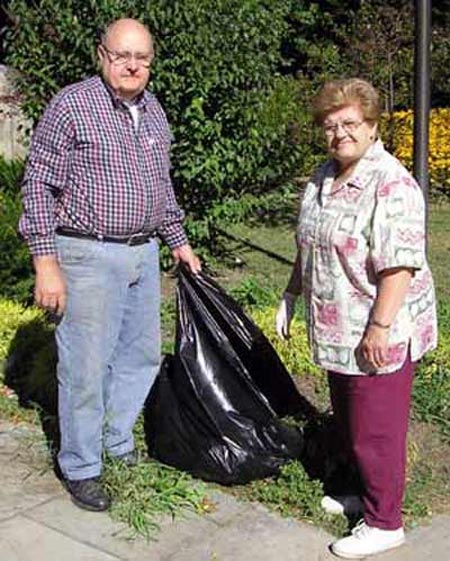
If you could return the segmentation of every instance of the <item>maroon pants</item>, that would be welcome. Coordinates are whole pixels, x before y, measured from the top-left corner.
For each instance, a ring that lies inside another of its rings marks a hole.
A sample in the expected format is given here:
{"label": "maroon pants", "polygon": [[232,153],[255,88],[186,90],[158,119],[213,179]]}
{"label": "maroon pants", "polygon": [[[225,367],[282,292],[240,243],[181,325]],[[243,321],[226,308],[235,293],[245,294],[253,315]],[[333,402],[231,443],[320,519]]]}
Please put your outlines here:
{"label": "maroon pants", "polygon": [[408,357],[402,368],[392,374],[369,376],[359,376],[345,375],[334,372],[328,372],[328,379],[333,410],[343,442],[352,461],[356,463],[363,486],[362,498],[365,511],[364,521],[370,526],[389,530],[396,529],[402,526],[401,510],[405,484],[406,454],[406,443],[413,374],[415,365]]}

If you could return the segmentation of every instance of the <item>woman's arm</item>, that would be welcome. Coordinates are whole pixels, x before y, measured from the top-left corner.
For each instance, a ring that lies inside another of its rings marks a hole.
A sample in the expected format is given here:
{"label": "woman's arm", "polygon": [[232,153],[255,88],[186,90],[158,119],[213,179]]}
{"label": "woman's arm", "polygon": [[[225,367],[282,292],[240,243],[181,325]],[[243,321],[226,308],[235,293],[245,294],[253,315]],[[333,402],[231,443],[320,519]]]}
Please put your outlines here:
{"label": "woman's arm", "polygon": [[287,287],[282,297],[276,316],[276,330],[280,338],[284,339],[288,339],[290,335],[289,329],[295,310],[296,301],[301,292],[301,253],[299,248]]}
{"label": "woman's arm", "polygon": [[302,250],[298,249],[296,259],[292,269],[290,278],[287,287],[285,291],[287,293],[292,294],[297,296],[301,294],[302,289],[301,282],[301,251]]}

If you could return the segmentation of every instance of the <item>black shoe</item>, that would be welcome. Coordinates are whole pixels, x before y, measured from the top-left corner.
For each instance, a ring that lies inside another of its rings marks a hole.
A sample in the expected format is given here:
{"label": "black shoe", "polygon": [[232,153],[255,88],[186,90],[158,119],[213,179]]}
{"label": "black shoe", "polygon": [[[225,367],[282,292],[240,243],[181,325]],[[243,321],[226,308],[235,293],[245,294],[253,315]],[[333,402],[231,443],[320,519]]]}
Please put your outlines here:
{"label": "black shoe", "polygon": [[89,479],[75,480],[65,480],[66,487],[71,495],[72,501],[79,507],[86,510],[101,512],[107,510],[111,503],[110,498],[102,488],[98,478],[87,478]]}
{"label": "black shoe", "polygon": [[120,460],[123,464],[124,462],[125,466],[131,468],[131,467],[135,467],[138,463],[139,461],[138,454],[135,449],[131,451],[126,453],[115,457],[115,459]]}

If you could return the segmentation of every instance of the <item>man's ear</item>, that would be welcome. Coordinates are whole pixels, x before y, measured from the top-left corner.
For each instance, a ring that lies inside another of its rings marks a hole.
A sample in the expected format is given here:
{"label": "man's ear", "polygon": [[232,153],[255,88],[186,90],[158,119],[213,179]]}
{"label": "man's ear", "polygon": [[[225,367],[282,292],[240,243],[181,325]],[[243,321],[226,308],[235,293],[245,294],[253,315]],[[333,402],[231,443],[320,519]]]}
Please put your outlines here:
{"label": "man's ear", "polygon": [[101,45],[99,44],[96,49],[96,51],[97,57],[99,62],[102,62],[104,55],[103,51],[102,50]]}

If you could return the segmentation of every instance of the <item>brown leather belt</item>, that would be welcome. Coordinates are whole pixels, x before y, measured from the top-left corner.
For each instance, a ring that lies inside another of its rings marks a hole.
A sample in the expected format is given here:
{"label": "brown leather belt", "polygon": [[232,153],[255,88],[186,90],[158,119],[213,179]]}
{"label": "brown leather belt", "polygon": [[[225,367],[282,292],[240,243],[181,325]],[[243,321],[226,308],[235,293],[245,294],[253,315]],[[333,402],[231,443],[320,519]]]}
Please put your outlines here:
{"label": "brown leather belt", "polygon": [[156,236],[156,232],[154,231],[146,233],[137,233],[127,236],[111,236],[99,234],[81,232],[79,231],[64,227],[58,227],[56,230],[56,234],[63,236],[76,238],[93,240],[102,242],[106,242],[124,244],[131,246],[141,245],[146,243]]}

